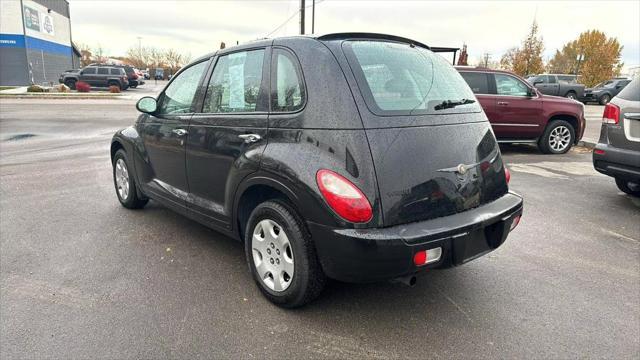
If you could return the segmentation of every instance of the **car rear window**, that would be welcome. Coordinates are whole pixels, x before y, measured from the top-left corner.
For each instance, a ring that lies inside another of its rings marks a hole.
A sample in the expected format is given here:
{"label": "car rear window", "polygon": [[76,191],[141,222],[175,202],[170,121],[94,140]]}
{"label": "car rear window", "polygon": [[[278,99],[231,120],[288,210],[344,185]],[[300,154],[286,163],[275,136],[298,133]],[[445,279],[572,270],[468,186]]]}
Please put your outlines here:
{"label": "car rear window", "polygon": [[635,79],[625,87],[620,92],[617,97],[630,101],[640,101],[640,79]]}
{"label": "car rear window", "polygon": [[[374,114],[383,115],[439,114],[469,112],[481,111],[472,91],[457,71],[442,57],[424,48],[402,43],[366,40],[353,40],[344,42],[343,48],[368,107]],[[437,110],[444,101],[460,101],[462,100],[475,100],[471,103]]]}

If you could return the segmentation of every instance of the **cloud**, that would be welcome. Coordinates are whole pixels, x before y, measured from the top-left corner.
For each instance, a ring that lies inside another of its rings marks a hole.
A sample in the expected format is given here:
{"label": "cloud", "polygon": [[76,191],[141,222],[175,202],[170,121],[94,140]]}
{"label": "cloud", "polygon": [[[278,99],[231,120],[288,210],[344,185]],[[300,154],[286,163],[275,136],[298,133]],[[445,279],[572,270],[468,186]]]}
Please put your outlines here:
{"label": "cloud", "polygon": [[[483,53],[490,53],[495,61],[509,48],[519,45],[528,32],[531,22],[536,18],[545,43],[545,57],[550,58],[556,50],[588,29],[600,29],[609,36],[616,37],[624,47],[623,60],[627,65],[640,64],[640,23],[636,20],[640,9],[640,1],[579,2],[557,1],[468,1],[316,1],[316,34],[345,31],[364,31],[390,33],[415,39],[431,45],[460,47],[465,42],[468,46],[471,58],[481,58]],[[164,48],[174,48],[197,56],[217,49],[221,40],[230,45],[264,37],[298,10],[299,1],[100,1],[70,0],[74,40],[92,45],[100,44],[113,55],[123,55],[130,46],[137,46],[139,36],[144,44]],[[294,17],[272,36],[296,35],[299,28],[298,17]],[[311,29],[311,9],[307,9],[307,30]],[[608,16],[602,15],[615,14],[614,21]]]}

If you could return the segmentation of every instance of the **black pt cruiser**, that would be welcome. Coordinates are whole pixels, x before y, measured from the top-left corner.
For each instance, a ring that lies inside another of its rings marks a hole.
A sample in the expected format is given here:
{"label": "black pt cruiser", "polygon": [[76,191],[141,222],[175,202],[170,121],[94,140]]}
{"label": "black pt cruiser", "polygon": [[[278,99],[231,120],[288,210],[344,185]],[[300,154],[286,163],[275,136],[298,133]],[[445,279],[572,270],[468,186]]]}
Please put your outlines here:
{"label": "black pt cruiser", "polygon": [[263,40],[222,50],[203,57],[183,68],[156,98],[141,98],[136,106],[141,113],[134,125],[115,133],[111,145],[114,181],[118,198],[125,208],[143,208],[150,198],[212,228],[244,242],[248,265],[261,291],[270,301],[285,307],[301,306],[320,294],[327,277],[349,282],[366,282],[396,279],[413,285],[418,271],[460,265],[498,248],[521,219],[523,199],[508,189],[509,177],[489,122],[469,87],[451,65],[420,42],[395,36],[363,33],[344,33],[312,37],[303,36]]}

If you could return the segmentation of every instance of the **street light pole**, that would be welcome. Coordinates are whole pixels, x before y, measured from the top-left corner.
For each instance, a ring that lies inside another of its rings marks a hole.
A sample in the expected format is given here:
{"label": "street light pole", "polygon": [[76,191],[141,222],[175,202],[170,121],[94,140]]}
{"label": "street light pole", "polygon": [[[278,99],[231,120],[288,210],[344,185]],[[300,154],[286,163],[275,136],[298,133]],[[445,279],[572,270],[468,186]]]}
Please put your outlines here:
{"label": "street light pole", "polygon": [[312,34],[316,33],[315,32],[315,0],[312,0]]}
{"label": "street light pole", "polygon": [[305,0],[301,0],[300,5],[300,35],[304,35],[305,33]]}

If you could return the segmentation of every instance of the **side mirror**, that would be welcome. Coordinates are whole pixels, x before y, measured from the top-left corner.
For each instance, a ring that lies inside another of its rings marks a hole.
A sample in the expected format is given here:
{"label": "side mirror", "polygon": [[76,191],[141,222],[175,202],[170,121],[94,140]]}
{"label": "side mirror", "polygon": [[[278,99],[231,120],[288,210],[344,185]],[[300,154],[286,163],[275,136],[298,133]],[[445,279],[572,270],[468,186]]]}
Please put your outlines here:
{"label": "side mirror", "polygon": [[136,104],[136,106],[137,110],[141,112],[150,114],[154,113],[157,109],[157,101],[154,97],[146,97],[140,98]]}
{"label": "side mirror", "polygon": [[84,70],[82,70],[78,73],[81,75],[83,75],[84,74]]}

